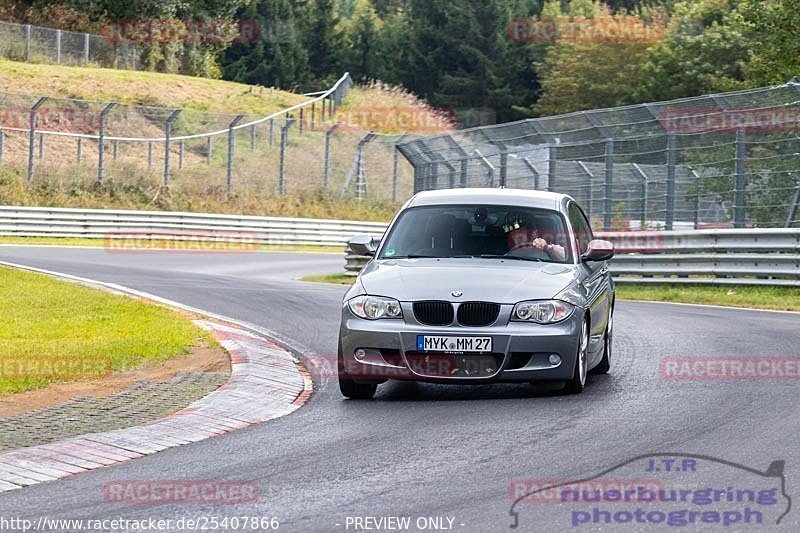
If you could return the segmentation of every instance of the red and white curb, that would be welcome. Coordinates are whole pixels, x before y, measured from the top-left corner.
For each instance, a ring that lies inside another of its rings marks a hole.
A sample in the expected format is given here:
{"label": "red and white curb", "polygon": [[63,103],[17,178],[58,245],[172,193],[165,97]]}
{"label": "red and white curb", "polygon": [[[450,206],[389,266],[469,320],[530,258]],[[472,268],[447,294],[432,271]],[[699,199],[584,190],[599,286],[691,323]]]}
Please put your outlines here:
{"label": "red and white curb", "polygon": [[146,456],[165,449],[203,440],[286,415],[297,409],[307,401],[312,391],[312,379],[292,354],[272,341],[231,325],[199,319],[197,324],[209,331],[230,353],[232,370],[230,380],[216,391],[174,414],[139,426],[101,433],[88,434],[52,443],[24,448],[0,453],[0,492],[57,479]]}

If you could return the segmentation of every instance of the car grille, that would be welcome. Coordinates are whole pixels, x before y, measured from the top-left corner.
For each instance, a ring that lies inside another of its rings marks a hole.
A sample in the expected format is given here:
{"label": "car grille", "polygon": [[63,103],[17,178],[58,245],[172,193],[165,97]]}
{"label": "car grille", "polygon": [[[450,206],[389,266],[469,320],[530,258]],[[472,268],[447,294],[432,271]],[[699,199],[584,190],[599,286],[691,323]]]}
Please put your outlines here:
{"label": "car grille", "polygon": [[452,304],[448,302],[434,301],[414,302],[413,307],[415,316],[420,323],[428,325],[439,326],[450,325],[453,321],[454,313]]}
{"label": "car grille", "polygon": [[460,305],[458,311],[458,321],[461,325],[468,326],[489,326],[497,320],[500,310],[500,305],[492,303],[480,302],[467,302]]}
{"label": "car grille", "polygon": [[439,378],[490,377],[497,373],[501,367],[505,356],[499,353],[479,354],[443,354],[412,351],[406,351],[405,355],[411,370],[417,374]]}

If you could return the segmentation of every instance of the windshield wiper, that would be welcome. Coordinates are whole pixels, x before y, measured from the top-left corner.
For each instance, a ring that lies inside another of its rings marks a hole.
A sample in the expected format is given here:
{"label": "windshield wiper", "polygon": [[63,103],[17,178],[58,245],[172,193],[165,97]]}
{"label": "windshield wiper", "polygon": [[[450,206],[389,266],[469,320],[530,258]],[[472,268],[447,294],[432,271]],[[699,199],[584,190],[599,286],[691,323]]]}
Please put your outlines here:
{"label": "windshield wiper", "polygon": [[517,256],[513,255],[489,254],[482,254],[478,257],[482,258],[495,259],[507,259],[524,261],[541,262],[545,262],[543,259],[534,257]]}

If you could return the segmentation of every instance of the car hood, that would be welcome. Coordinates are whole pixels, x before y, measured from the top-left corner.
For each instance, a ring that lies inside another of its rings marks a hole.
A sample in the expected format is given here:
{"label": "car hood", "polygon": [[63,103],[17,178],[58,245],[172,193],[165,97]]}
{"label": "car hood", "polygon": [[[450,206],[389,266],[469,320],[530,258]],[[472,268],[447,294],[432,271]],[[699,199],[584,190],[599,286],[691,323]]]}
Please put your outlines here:
{"label": "car hood", "polygon": [[[433,300],[454,301],[489,301],[497,303],[514,303],[525,300],[553,298],[575,280],[578,274],[576,265],[485,259],[404,259],[372,261],[362,272],[360,279],[367,294],[391,297],[403,301]],[[459,297],[453,297],[453,290],[464,293]]]}

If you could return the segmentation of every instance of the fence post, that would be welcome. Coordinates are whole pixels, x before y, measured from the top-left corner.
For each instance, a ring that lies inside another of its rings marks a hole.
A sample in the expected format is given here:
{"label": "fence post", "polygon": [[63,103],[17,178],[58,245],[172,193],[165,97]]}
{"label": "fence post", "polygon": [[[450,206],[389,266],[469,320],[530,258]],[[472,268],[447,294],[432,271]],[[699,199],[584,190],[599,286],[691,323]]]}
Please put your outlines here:
{"label": "fence post", "polygon": [[324,123],[326,119],[326,99],[323,98],[321,102],[322,106],[321,115],[321,121]]}
{"label": "fence post", "polygon": [[445,135],[443,138],[451,148],[458,152],[460,161],[460,173],[459,186],[463,188],[467,187],[468,181],[468,177],[469,155],[451,135]]}
{"label": "fence post", "polygon": [[533,179],[532,187],[533,185],[533,190],[539,190],[540,182],[540,177],[539,173],[532,162],[529,157],[521,158],[530,171]]}
{"label": "fence post", "polygon": [[586,206],[586,215],[589,217],[590,221],[593,214],[594,194],[594,185],[593,180],[594,176],[583,161],[579,161],[578,164],[582,171],[588,179],[588,190]]}
{"label": "fence post", "polygon": [[56,64],[60,64],[61,60],[61,41],[62,31],[58,28],[55,35],[56,55]]}
{"label": "fence post", "polygon": [[499,188],[505,188],[507,183],[508,163],[508,151],[507,146],[503,143],[498,143],[500,150],[500,173]]}
{"label": "fence post", "polygon": [[78,137],[77,140],[77,154],[76,161],[77,165],[80,165],[82,160],[82,137]]}
{"label": "fence post", "polygon": [[399,151],[398,146],[408,134],[404,133],[398,137],[398,138],[395,142],[393,152],[393,163],[392,186],[392,202],[397,202],[398,171],[399,159]]}
{"label": "fence post", "polygon": [[332,136],[336,129],[342,124],[336,123],[326,132],[325,145],[324,167],[323,182],[323,188],[328,188],[329,184],[330,172],[330,162],[331,140]]}
{"label": "fence post", "polygon": [[30,60],[31,42],[31,25],[29,24],[24,25],[25,39],[25,60],[26,62]]}
{"label": "fence post", "polygon": [[212,151],[213,147],[212,142],[212,137],[208,135],[206,145],[206,162],[207,164],[211,164],[212,156]]}
{"label": "fence post", "polygon": [[736,151],[735,174],[735,178],[734,221],[734,228],[744,228],[746,224],[745,185],[745,159],[746,155],[745,134],[745,129],[738,129],[736,135]]}
{"label": "fence post", "polygon": [[244,115],[237,115],[229,125],[228,130],[228,147],[227,158],[226,181],[226,187],[227,195],[230,196],[232,191],[233,177],[233,159],[235,147],[234,128],[244,117]]}
{"label": "fence post", "polygon": [[84,33],[84,64],[88,66],[90,54],[90,36],[87,32],[85,35]]}
{"label": "fence post", "polygon": [[104,176],[104,147],[105,121],[106,117],[111,110],[116,104],[114,103],[108,103],[101,112],[98,133],[98,181],[102,183]]}
{"label": "fence post", "polygon": [[[790,209],[786,221],[785,228],[791,228],[797,215],[798,210],[798,206],[800,203],[800,178],[799,178]],[[0,132],[0,159],[2,156],[2,135]]]}
{"label": "fence post", "polygon": [[40,160],[42,160],[44,153],[44,134],[39,132],[38,158]]}
{"label": "fence post", "polygon": [[[170,176],[170,151],[172,127],[174,120],[177,118],[181,111],[180,109],[176,109],[169,115],[165,122],[164,156],[164,165],[163,184],[166,188],[169,184]],[[149,154],[151,156],[152,152]]]}
{"label": "fence post", "polygon": [[152,168],[153,152],[153,146],[151,141],[148,141],[148,157],[147,166],[148,170]]}
{"label": "fence post", "polygon": [[487,170],[487,175],[486,173],[487,181],[486,187],[492,187],[494,179],[495,168],[487,158],[481,153],[479,149],[475,149],[474,153],[479,157],[479,160]]}
{"label": "fence post", "polygon": [[612,226],[613,192],[613,175],[614,153],[614,142],[613,138],[608,138],[605,144],[605,166],[604,205],[604,227],[605,231],[610,231]]}
{"label": "fence post", "polygon": [[184,160],[185,142],[182,138],[179,142],[179,169],[182,169],[184,164]]}
{"label": "fence post", "polygon": [[294,122],[294,119],[287,119],[286,123],[281,128],[280,148],[279,171],[279,180],[278,184],[279,188],[279,195],[285,195],[285,153],[289,130]]}
{"label": "fence post", "polygon": [[357,200],[363,200],[364,196],[367,192],[367,185],[363,162],[363,154],[364,146],[377,136],[374,132],[370,131],[360,140],[357,149],[356,158],[348,173],[341,191],[340,197],[343,197],[351,182],[353,175],[356,177],[355,186]]}
{"label": "fence post", "polygon": [[269,146],[272,147],[274,143],[274,118],[269,120]]}
{"label": "fence post", "polygon": [[642,180],[642,227],[643,231],[648,218],[648,207],[649,183],[649,179],[645,172],[640,168],[639,164],[633,162],[632,166],[637,173],[638,173]]}
{"label": "fence post", "polygon": [[667,134],[667,167],[666,188],[665,211],[665,230],[673,230],[674,225],[675,203],[675,193],[676,155],[676,138],[674,133]]}
{"label": "fence post", "polygon": [[112,144],[112,156],[114,160],[117,160],[118,156],[119,142],[118,140],[114,140]]}
{"label": "fence post", "polygon": [[556,145],[548,145],[548,181],[547,186],[545,190],[548,192],[553,192],[555,188],[556,179],[557,153],[557,149]]}
{"label": "fence post", "polygon": [[299,109],[299,133],[302,134],[304,130],[304,108]]}
{"label": "fence post", "polygon": [[31,107],[29,119],[30,124],[29,139],[29,147],[27,177],[28,181],[33,180],[34,154],[36,121],[36,112],[39,108],[47,99],[47,97],[42,97]]}
{"label": "fence post", "polygon": [[311,119],[310,124],[311,130],[315,130],[316,118],[316,102],[312,102],[311,107]]}

